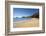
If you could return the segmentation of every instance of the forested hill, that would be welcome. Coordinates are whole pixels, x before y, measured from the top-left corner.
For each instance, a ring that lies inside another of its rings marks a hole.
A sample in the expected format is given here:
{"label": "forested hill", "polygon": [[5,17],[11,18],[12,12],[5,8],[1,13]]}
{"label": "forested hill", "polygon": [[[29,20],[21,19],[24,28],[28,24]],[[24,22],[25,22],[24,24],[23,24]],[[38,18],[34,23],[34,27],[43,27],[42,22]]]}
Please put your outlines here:
{"label": "forested hill", "polygon": [[39,18],[39,12],[35,13],[32,15],[32,17],[37,18]]}

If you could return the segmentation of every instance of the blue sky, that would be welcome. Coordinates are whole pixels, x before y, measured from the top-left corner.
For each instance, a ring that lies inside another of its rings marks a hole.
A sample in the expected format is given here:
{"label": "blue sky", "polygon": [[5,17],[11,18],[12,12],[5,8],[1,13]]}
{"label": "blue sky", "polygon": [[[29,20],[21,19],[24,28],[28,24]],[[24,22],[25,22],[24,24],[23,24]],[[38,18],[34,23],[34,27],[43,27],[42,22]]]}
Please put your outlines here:
{"label": "blue sky", "polygon": [[27,8],[13,8],[13,18],[20,17],[21,18],[23,16],[31,16],[35,13],[39,11],[39,9]]}

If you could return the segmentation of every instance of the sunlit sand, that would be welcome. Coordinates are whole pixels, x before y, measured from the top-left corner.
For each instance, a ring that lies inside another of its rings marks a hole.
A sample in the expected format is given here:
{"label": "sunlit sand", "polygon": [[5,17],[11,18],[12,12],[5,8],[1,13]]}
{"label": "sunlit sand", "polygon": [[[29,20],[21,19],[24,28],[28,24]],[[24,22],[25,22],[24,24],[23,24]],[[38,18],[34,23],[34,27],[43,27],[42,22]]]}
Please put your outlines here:
{"label": "sunlit sand", "polygon": [[39,19],[37,18],[33,18],[30,20],[25,20],[19,21],[12,23],[14,24],[14,28],[23,28],[34,27],[38,27],[39,25]]}

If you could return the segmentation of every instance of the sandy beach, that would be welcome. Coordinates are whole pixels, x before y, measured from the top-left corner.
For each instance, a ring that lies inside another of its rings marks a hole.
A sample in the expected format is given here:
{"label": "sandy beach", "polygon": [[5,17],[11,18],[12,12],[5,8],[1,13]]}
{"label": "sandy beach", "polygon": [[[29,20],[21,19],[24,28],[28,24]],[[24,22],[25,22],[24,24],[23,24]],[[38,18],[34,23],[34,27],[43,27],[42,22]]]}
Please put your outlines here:
{"label": "sandy beach", "polygon": [[14,26],[13,24],[14,28],[23,28],[34,27],[38,27],[39,25],[39,19],[37,18],[32,18],[31,20],[27,20],[19,21],[13,22]]}

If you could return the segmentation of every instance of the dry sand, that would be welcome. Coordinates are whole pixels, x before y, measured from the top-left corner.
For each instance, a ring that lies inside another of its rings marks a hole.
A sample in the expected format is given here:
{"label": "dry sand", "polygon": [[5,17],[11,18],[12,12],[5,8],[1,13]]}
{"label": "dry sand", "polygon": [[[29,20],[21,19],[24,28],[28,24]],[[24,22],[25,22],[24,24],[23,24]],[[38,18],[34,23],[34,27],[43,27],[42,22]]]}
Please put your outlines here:
{"label": "dry sand", "polygon": [[22,28],[33,27],[38,27],[39,25],[39,19],[37,18],[33,18],[30,20],[18,21],[13,23],[14,25],[13,24],[14,28]]}

